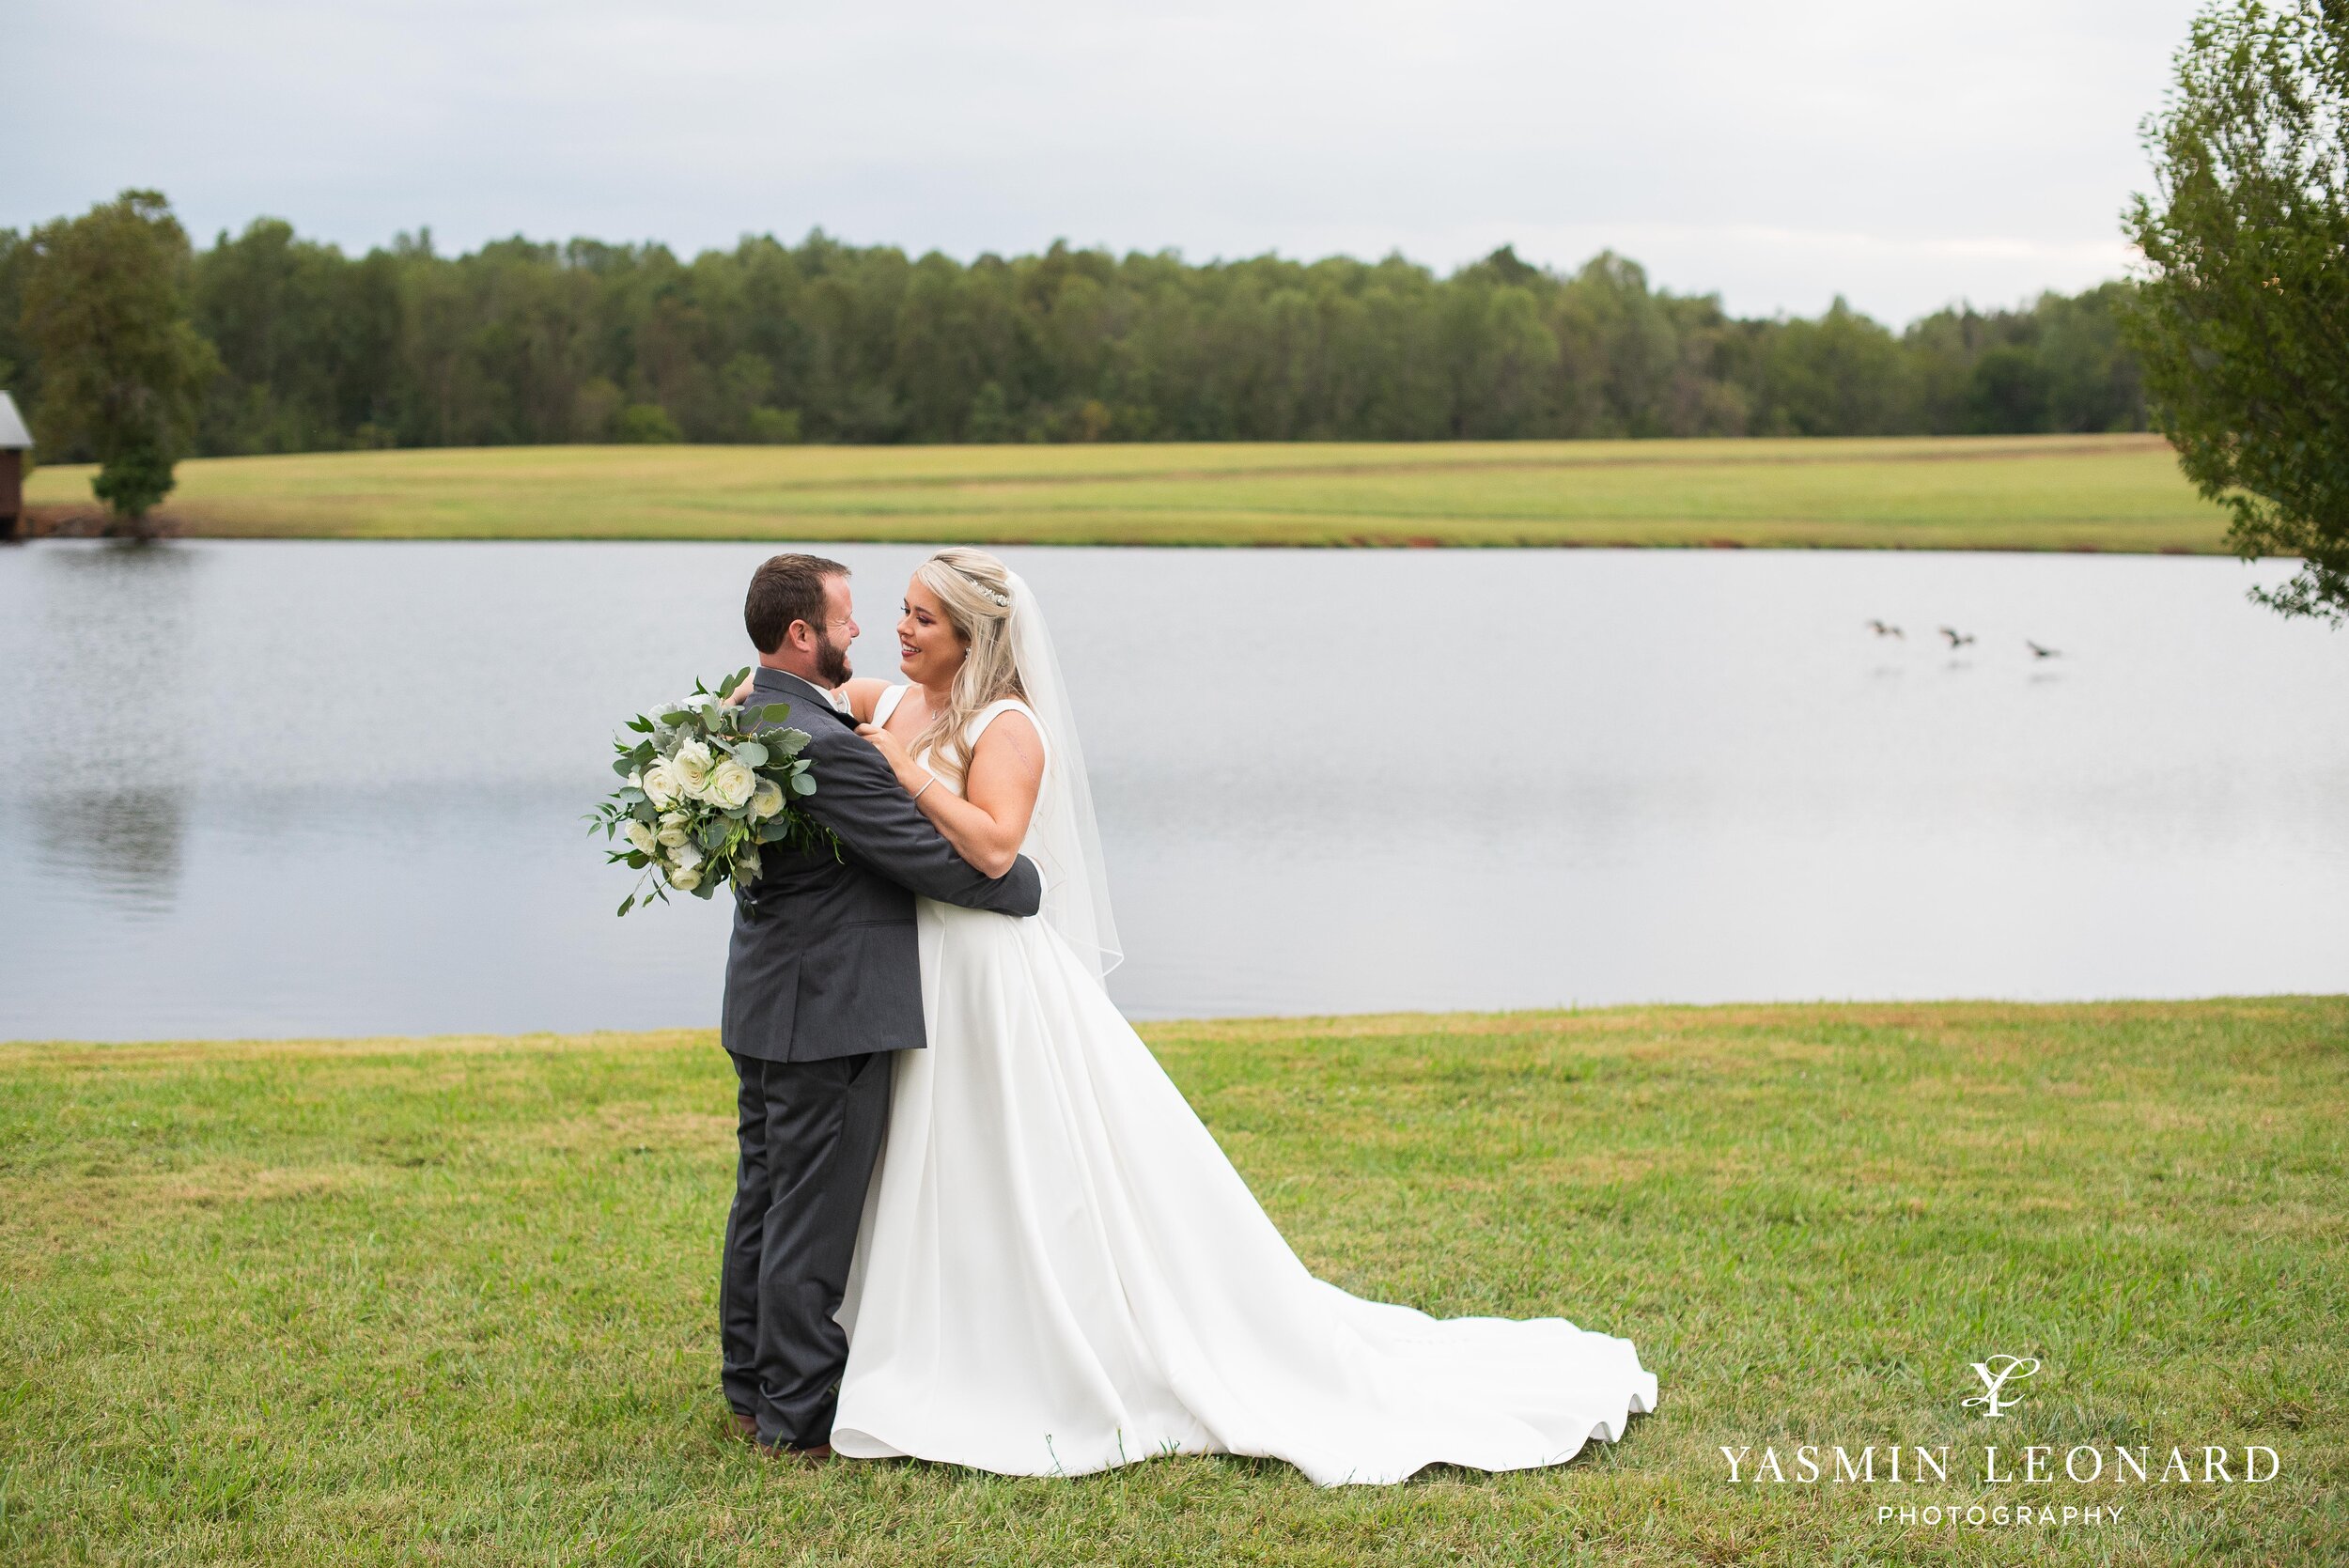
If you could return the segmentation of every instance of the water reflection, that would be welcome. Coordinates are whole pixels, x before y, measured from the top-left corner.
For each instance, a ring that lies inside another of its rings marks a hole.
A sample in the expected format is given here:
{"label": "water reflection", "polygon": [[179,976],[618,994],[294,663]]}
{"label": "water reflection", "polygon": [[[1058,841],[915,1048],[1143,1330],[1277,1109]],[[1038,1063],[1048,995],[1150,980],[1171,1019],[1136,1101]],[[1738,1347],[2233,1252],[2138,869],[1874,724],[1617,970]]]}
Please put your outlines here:
{"label": "water reflection", "polygon": [[43,876],[73,879],[119,904],[126,912],[153,918],[169,914],[181,876],[189,801],[185,790],[119,789],[101,792],[39,794],[27,802],[26,836],[31,840]]}
{"label": "water reflection", "polygon": [[133,914],[155,918],[169,911],[182,871],[194,768],[190,738],[196,587],[208,557],[196,551],[154,543],[110,543],[97,547],[27,551],[35,574],[33,634],[23,657],[28,701],[18,712],[18,753],[33,789],[21,807],[43,874],[72,879]]}

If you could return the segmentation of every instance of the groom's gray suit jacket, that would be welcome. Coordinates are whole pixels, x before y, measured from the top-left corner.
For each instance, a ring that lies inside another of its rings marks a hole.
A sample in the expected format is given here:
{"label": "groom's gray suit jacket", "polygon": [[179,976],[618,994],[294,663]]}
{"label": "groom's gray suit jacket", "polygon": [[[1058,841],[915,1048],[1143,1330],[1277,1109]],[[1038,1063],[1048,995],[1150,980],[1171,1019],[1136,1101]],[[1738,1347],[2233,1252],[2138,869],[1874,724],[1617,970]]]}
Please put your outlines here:
{"label": "groom's gray suit jacket", "polygon": [[1041,904],[1037,868],[1023,856],[1002,878],[988,878],[958,856],[915,805],[880,754],[812,683],[763,667],[755,672],[750,706],[789,704],[785,726],[807,732],[817,792],[798,803],[840,838],[843,853],[763,848],[761,876],[747,892],[739,890],[725,983],[721,1041],[730,1053],[773,1062],[801,1062],[920,1048],[926,1043],[912,895],[1017,916],[1034,915]]}

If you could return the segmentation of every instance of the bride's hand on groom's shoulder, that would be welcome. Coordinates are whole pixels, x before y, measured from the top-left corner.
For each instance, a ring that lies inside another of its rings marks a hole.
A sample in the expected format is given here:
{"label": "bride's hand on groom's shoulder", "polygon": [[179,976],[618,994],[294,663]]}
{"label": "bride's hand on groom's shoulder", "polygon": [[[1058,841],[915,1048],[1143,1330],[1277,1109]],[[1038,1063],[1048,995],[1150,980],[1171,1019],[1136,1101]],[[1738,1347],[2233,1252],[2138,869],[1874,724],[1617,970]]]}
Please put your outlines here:
{"label": "bride's hand on groom's shoulder", "polygon": [[901,740],[886,729],[869,722],[860,722],[855,725],[856,733],[876,747],[902,780],[910,765],[910,759]]}

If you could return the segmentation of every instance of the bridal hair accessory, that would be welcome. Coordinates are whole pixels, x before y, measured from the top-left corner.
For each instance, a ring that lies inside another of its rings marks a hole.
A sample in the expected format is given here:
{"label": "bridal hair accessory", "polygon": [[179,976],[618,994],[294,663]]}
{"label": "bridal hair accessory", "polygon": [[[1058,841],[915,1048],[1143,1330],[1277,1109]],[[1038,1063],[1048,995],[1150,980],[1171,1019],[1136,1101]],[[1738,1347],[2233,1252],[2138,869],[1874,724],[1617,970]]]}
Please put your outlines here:
{"label": "bridal hair accessory", "polygon": [[947,558],[942,551],[940,557],[962,579],[991,603],[1007,611],[1013,607],[1013,598],[1009,592],[994,588],[967,565]]}
{"label": "bridal hair accessory", "polygon": [[1000,608],[1008,611],[1013,607],[1013,597],[1008,593],[992,588],[974,574],[957,566],[957,570],[983,597]]}

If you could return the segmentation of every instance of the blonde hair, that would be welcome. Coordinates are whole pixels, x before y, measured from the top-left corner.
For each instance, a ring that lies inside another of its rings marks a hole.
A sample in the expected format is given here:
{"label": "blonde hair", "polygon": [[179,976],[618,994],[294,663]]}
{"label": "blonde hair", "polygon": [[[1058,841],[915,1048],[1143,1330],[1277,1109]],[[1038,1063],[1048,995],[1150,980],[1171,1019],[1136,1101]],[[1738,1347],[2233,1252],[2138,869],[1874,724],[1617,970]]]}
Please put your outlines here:
{"label": "blonde hair", "polygon": [[973,719],[990,704],[1007,698],[1025,699],[1011,632],[1012,597],[1009,571],[998,558],[977,549],[952,547],[937,552],[917,567],[912,576],[939,599],[966,656],[952,683],[944,711],[935,714],[910,749],[918,756],[926,752],[958,787],[964,782],[968,761],[963,736]]}

